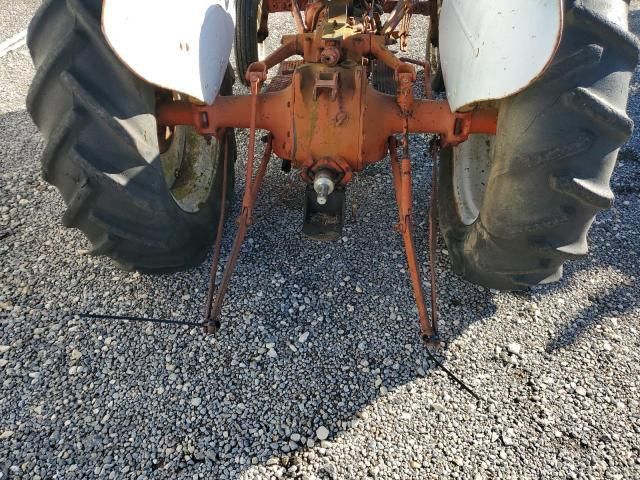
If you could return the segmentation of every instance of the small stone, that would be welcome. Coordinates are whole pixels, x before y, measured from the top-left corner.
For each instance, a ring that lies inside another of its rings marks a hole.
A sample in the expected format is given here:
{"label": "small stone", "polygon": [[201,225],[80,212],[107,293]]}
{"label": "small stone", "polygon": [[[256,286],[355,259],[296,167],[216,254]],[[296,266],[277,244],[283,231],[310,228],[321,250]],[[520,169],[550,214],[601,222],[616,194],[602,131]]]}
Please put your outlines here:
{"label": "small stone", "polygon": [[272,348],[270,348],[267,352],[267,356],[271,358],[276,358],[277,356],[277,352]]}
{"label": "small stone", "polygon": [[195,397],[191,399],[191,405],[195,407],[197,407],[201,405],[201,398],[197,397]]}
{"label": "small stone", "polygon": [[0,359],[0,368],[2,368],[6,366],[9,362],[8,360],[4,359]]}
{"label": "small stone", "polygon": [[322,426],[316,430],[316,437],[320,440],[322,441],[327,439],[329,435],[329,431],[326,427]]}
{"label": "small stone", "polygon": [[323,473],[331,479],[333,480],[337,478],[337,470],[335,466],[331,463],[325,463],[319,470],[319,472]]}
{"label": "small stone", "polygon": [[304,343],[306,342],[308,338],[310,333],[307,330],[298,337],[298,342],[300,343]]}
{"label": "small stone", "polygon": [[587,392],[585,388],[581,386],[579,386],[575,388],[575,393],[580,396],[586,396]]}
{"label": "small stone", "polygon": [[301,435],[298,433],[293,433],[290,438],[294,442],[299,442],[301,438]]}
{"label": "small stone", "polygon": [[431,409],[436,412],[446,412],[446,407],[443,405],[439,403],[435,403],[435,402],[431,404]]}
{"label": "small stone", "polygon": [[355,286],[357,287],[355,289],[357,293],[363,293],[363,289],[359,286]]}
{"label": "small stone", "polygon": [[73,349],[70,354],[70,357],[72,361],[76,361],[80,359],[82,356],[82,352],[76,349]]}
{"label": "small stone", "polygon": [[0,354],[5,353],[10,349],[10,346],[8,345],[0,345]]}
{"label": "small stone", "polygon": [[411,460],[409,463],[409,465],[412,467],[410,468],[419,469],[421,467],[420,463],[414,460]]}
{"label": "small stone", "polygon": [[522,348],[520,344],[518,343],[510,343],[507,347],[508,352],[513,355],[520,355]]}
{"label": "small stone", "polygon": [[7,439],[14,435],[14,431],[8,430],[4,431],[0,434],[0,440],[1,440]]}

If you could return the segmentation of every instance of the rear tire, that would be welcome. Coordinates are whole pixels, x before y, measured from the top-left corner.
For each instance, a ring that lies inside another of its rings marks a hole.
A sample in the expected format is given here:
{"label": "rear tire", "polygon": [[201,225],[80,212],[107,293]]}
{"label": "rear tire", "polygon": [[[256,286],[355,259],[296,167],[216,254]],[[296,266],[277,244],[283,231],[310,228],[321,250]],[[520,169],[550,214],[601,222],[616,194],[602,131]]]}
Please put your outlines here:
{"label": "rear tire", "polygon": [[441,93],[445,92],[445,87],[443,75],[440,62],[439,49],[438,47],[429,42],[427,46],[427,58],[429,62],[431,72],[431,88],[433,93]]}
{"label": "rear tire", "polygon": [[[445,87],[443,74],[440,61],[439,50],[439,38],[435,38],[433,31],[430,27],[427,39],[427,46],[426,59],[430,65],[431,85],[432,92],[437,93],[441,93],[445,92]],[[439,14],[441,9],[442,1],[438,1],[438,19],[435,20],[436,24],[439,20]]]}
{"label": "rear tire", "polygon": [[263,8],[263,0],[236,0],[236,18],[235,41],[234,45],[236,64],[238,76],[243,85],[248,86],[248,82],[245,77],[246,71],[251,64],[260,60],[260,49],[264,47],[264,40],[269,32],[259,32]]}
{"label": "rear tire", "polygon": [[[193,130],[180,127],[174,136],[182,139],[180,150],[173,154],[169,169],[160,152],[158,128],[155,117],[157,89],[133,74],[119,61],[106,43],[100,28],[102,0],[47,0],[40,8],[29,27],[28,44],[37,72],[27,97],[27,109],[47,142],[41,162],[43,178],[58,188],[68,206],[62,220],[65,226],[80,229],[92,243],[91,254],[110,256],[120,267],[159,273],[184,269],[198,264],[205,258],[214,239],[221,203],[223,144],[216,142],[209,148]],[[227,139],[230,162],[227,179],[232,189],[235,148],[233,132],[228,132]],[[231,79],[228,75],[222,91],[230,93]]]}
{"label": "rear tire", "polygon": [[454,270],[472,282],[496,289],[515,290],[560,279],[565,260],[583,257],[587,252],[587,234],[597,212],[612,206],[613,196],[609,183],[619,148],[630,136],[634,124],[625,112],[631,75],[638,61],[638,41],[627,31],[628,0],[566,1],[565,28],[560,48],[549,70],[528,89],[500,103],[496,138],[472,138],[460,146],[442,151],[440,177],[440,221]]}

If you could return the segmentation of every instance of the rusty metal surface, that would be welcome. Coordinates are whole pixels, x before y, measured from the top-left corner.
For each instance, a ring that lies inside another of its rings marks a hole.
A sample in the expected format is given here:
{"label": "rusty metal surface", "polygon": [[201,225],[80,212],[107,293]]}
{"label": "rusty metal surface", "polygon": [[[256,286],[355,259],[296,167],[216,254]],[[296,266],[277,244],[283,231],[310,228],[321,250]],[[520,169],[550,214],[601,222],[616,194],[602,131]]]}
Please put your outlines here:
{"label": "rusty metal surface", "polygon": [[[284,12],[291,11],[293,0],[263,0],[263,4],[266,9],[269,13]],[[308,0],[297,0],[298,7],[302,10],[304,10],[309,2]]]}
{"label": "rusty metal surface", "polygon": [[[431,100],[429,63],[398,57],[386,47],[391,34],[406,39],[413,2],[406,0],[394,4],[395,19],[386,24],[388,35],[373,32],[386,28],[370,18],[371,7],[362,22],[347,18],[346,0],[322,1],[311,4],[306,13],[307,27],[312,23],[314,31],[282,36],[282,46],[262,61],[249,66],[245,76],[251,87],[251,96],[221,97],[211,106],[182,103],[166,103],[158,107],[157,116],[159,123],[166,126],[191,125],[201,134],[218,136],[228,128],[250,128],[245,190],[237,235],[220,286],[216,289],[212,280],[210,294],[216,296],[207,303],[207,329],[215,329],[226,290],[251,219],[254,204],[271,151],[298,169],[303,181],[310,185],[319,172],[329,172],[341,189],[368,165],[380,161],[389,153],[399,215],[398,231],[402,234],[412,286],[418,310],[422,335],[430,339],[436,338],[437,302],[435,266],[436,216],[436,193],[432,193],[429,221],[429,255],[431,262],[431,319],[428,315],[414,240],[412,211],[413,199],[411,166],[408,133],[436,133],[441,145],[457,145],[474,133],[496,134],[497,112],[489,109],[466,112],[452,112],[446,100]],[[373,88],[369,81],[370,69],[374,63],[385,66],[394,84],[395,95],[387,95]],[[256,128],[270,131],[269,144],[254,181],[253,170]],[[413,63],[425,68],[425,99],[414,98],[414,87],[417,77]],[[266,91],[260,94],[260,87],[267,78],[269,69],[278,66],[279,70]],[[395,135],[402,134],[402,160],[398,159]],[[216,249],[212,271],[214,277],[220,255]],[[437,167],[434,160],[434,192],[437,188],[436,179]],[[301,55],[304,60],[288,60],[295,55]],[[401,23],[402,30],[399,34],[394,28]]]}
{"label": "rusty metal surface", "polygon": [[300,11],[299,3],[295,0],[291,0],[291,11],[298,33],[305,33],[305,28]]}
{"label": "rusty metal surface", "polygon": [[[378,92],[369,84],[364,67],[326,67],[320,64],[303,64],[295,70],[292,83],[284,89],[260,94],[257,99],[256,127],[272,132],[274,139],[274,152],[280,157],[292,161],[295,166],[305,168],[325,157],[330,157],[339,162],[347,164],[353,172],[361,171],[366,165],[383,160],[386,150],[386,142],[389,136],[403,132],[406,124],[409,133],[436,133],[441,135],[445,144],[454,145],[463,141],[472,133],[495,133],[496,110],[482,110],[466,113],[452,113],[446,101],[412,99],[407,96],[408,87],[401,92],[403,104],[399,105],[396,97]],[[248,128],[250,124],[251,96],[221,97],[211,107],[181,103],[165,104],[158,109],[158,118],[162,125],[192,125],[202,134],[214,135],[222,128]],[[317,91],[316,84],[319,72],[332,78],[337,72],[339,88]]]}
{"label": "rusty metal surface", "polygon": [[[420,270],[415,248],[413,233],[412,207],[413,203],[411,166],[410,159],[406,156],[399,162],[397,154],[397,142],[392,136],[389,141],[389,150],[394,189],[399,212],[399,221],[396,227],[402,236],[407,259],[407,263],[419,317],[421,334],[426,337],[431,338],[436,336],[435,324],[429,318],[427,311],[421,279]],[[403,140],[406,151],[407,141],[406,135]]]}
{"label": "rusty metal surface", "polygon": [[438,308],[437,269],[437,247],[438,225],[438,176],[439,146],[437,140],[433,138],[431,144],[432,172],[431,194],[430,197],[429,220],[429,237],[428,235],[429,253],[430,286],[431,292],[431,323],[437,335],[438,317]]}
{"label": "rusty metal surface", "polygon": [[283,62],[279,66],[278,74],[270,80],[266,92],[277,92],[285,89],[291,85],[292,80],[292,76],[298,66],[302,65],[302,60],[290,60]]}
{"label": "rusty metal surface", "polygon": [[[228,261],[225,266],[221,282],[217,287],[215,281],[220,255],[221,238],[223,233],[224,217],[220,217],[218,228],[218,233],[211,270],[204,322],[204,329],[206,333],[214,333],[220,327],[220,315],[226,292],[228,288],[248,229],[253,222],[252,216],[254,205],[260,190],[271,154],[271,136],[268,137],[266,147],[256,175],[254,180],[253,172],[255,152],[256,122],[256,109],[258,92],[265,77],[258,72],[250,72],[251,98],[250,131],[249,136],[248,157],[246,165],[245,188],[241,212],[237,222],[238,228]],[[228,162],[228,148],[225,148],[224,168],[226,173]],[[223,194],[226,194],[226,185],[227,179],[226,174],[223,181]],[[225,197],[223,195],[222,200],[224,206]]]}

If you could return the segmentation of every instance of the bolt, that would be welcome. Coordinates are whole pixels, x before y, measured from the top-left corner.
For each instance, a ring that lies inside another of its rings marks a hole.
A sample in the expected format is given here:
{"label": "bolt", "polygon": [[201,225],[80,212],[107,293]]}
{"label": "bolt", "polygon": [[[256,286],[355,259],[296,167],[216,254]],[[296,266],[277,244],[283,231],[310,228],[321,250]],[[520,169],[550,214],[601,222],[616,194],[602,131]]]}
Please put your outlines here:
{"label": "bolt", "polygon": [[335,185],[332,173],[327,170],[320,170],[315,176],[313,186],[314,184],[314,189],[317,194],[317,203],[320,205],[325,205],[327,202],[327,197],[334,191]]}

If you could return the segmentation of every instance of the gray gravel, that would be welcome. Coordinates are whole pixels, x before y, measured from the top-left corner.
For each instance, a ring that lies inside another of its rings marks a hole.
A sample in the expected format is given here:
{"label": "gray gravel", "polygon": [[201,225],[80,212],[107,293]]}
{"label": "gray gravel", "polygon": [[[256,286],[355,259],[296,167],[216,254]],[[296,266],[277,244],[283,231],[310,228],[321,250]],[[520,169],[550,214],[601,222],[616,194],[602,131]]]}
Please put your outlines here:
{"label": "gray gravel", "polygon": [[35,11],[42,2],[42,0],[0,0],[0,43],[17,34],[25,29],[30,19]]}
{"label": "gray gravel", "polygon": [[[444,361],[489,401],[480,406],[431,364],[417,337],[417,320],[400,239],[392,229],[396,216],[387,164],[375,166],[357,178],[349,191],[350,213],[341,243],[323,244],[307,241],[299,234],[303,187],[294,175],[284,176],[273,162],[257,212],[224,308],[224,326],[217,336],[204,338],[197,329],[76,321],[71,312],[86,311],[199,319],[209,265],[179,274],[153,277],[118,271],[106,259],[85,256],[86,242],[78,232],[61,228],[62,202],[56,191],[40,179],[38,161],[44,145],[24,110],[24,96],[33,73],[24,48],[0,60],[0,311],[0,478],[306,478],[613,478],[640,478],[640,415],[638,383],[640,367],[638,278],[640,274],[640,136],[636,134],[624,149],[612,184],[617,194],[615,207],[597,218],[591,233],[591,257],[567,266],[564,281],[525,294],[493,293],[464,282],[450,271],[446,255],[440,255],[439,270]],[[428,185],[430,167],[424,137],[413,141],[419,183]],[[640,76],[635,75],[629,111],[640,122]],[[420,209],[419,248],[425,250],[424,209]],[[417,204],[427,205],[427,186],[416,189]],[[635,31],[640,31],[640,11],[632,14]],[[290,23],[276,18],[272,34]],[[232,237],[228,230],[224,245],[228,250]]]}

